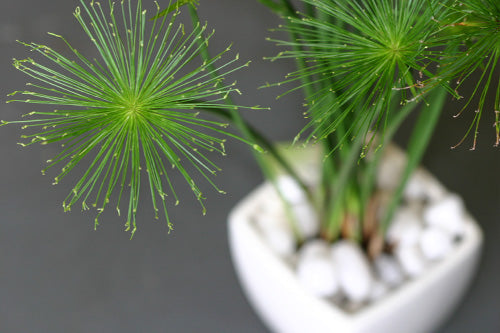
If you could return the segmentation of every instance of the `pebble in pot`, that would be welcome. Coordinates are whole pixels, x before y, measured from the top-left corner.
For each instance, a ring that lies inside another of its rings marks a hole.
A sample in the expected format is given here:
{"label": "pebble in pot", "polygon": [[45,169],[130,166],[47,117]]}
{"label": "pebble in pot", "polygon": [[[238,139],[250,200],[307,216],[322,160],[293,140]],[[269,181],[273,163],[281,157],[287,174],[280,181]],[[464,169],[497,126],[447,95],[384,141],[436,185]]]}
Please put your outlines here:
{"label": "pebble in pot", "polygon": [[295,252],[296,241],[292,230],[286,218],[285,214],[281,210],[277,211],[275,210],[273,214],[255,214],[255,222],[263,237],[269,245],[278,255],[285,256],[290,256]]}
{"label": "pebble in pot", "polygon": [[423,169],[419,168],[411,176],[408,181],[404,190],[403,196],[408,200],[413,200],[435,202],[443,199],[446,195],[446,189],[438,182],[433,179],[432,175]]}
{"label": "pebble in pot", "polygon": [[289,176],[280,176],[277,180],[277,185],[281,193],[287,201],[291,204],[298,204],[303,203],[307,201],[306,195],[302,189],[299,185],[294,179]]}
{"label": "pebble in pot", "polygon": [[327,242],[320,240],[314,240],[304,244],[300,250],[297,262],[296,272],[299,282],[309,291],[313,294],[320,297],[326,297],[334,295],[338,291],[339,287],[336,269],[335,265],[332,262],[329,245]]}
{"label": "pebble in pot", "polygon": [[373,274],[367,258],[360,247],[356,244],[347,240],[342,240],[333,244],[331,248],[332,260],[338,271],[339,285],[342,291],[350,301],[360,303],[368,300],[372,292],[372,286],[374,282]]}
{"label": "pebble in pot", "polygon": [[[308,201],[306,194],[295,180],[288,176],[280,176],[277,181],[277,185],[281,193],[290,206],[298,231],[303,238],[309,238],[315,236],[319,231],[320,224],[315,209]],[[282,203],[281,199],[275,191],[273,199],[281,203]],[[263,203],[267,206],[270,203]]]}
{"label": "pebble in pot", "polygon": [[423,225],[422,221],[418,215],[418,212],[409,207],[400,207],[395,213],[391,223],[387,232],[387,240],[392,244],[399,246],[411,246],[415,244],[419,241],[420,235],[423,229]]}
{"label": "pebble in pot", "polygon": [[450,233],[454,237],[461,236],[463,233],[466,225],[465,208],[462,199],[455,194],[451,194],[440,200],[429,205],[423,212],[423,219],[428,226],[441,228],[443,230]]}
{"label": "pebble in pot", "polygon": [[372,286],[370,295],[369,296],[369,300],[373,302],[377,301],[383,297],[387,294],[389,290],[387,285],[381,281],[379,280],[374,280],[374,282]]}
{"label": "pebble in pot", "polygon": [[395,256],[397,259],[406,275],[412,278],[414,278],[420,275],[424,272],[427,265],[427,261],[423,255],[418,244],[408,246],[398,246],[395,250]]}
{"label": "pebble in pot", "polygon": [[394,288],[402,284],[405,278],[402,269],[400,265],[394,257],[386,254],[381,254],[374,259],[374,267],[378,277],[384,283],[391,288]]}
{"label": "pebble in pot", "polygon": [[305,203],[296,204],[292,206],[292,211],[296,220],[298,230],[302,237],[307,239],[312,237],[318,234],[320,226],[319,220],[317,216],[316,212],[314,208],[311,204],[304,202]]}
{"label": "pebble in pot", "polygon": [[445,231],[439,228],[434,227],[434,228],[429,227],[424,230],[421,236],[419,244],[423,255],[429,260],[433,261],[443,259],[446,255],[450,253],[453,248],[453,239],[451,235]]}
{"label": "pebble in pot", "polygon": [[400,152],[397,148],[391,146],[387,146],[384,154],[384,158],[380,160],[376,178],[377,182],[377,187],[383,190],[392,190],[396,188],[399,184],[399,180],[406,164],[406,160],[405,155]]}

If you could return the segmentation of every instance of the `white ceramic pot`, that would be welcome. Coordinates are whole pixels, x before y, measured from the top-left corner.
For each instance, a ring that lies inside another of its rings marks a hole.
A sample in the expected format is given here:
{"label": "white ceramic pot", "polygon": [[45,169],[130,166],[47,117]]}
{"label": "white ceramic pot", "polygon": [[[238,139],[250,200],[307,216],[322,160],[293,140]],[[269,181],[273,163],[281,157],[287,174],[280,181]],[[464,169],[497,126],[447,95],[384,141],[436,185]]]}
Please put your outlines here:
{"label": "white ceramic pot", "polygon": [[407,282],[378,301],[354,313],[348,313],[336,307],[330,302],[313,296],[300,285],[291,266],[274,253],[262,237],[252,218],[260,202],[266,199],[274,189],[267,182],[248,195],[229,215],[229,242],[235,269],[245,292],[250,302],[259,316],[272,331],[286,333],[322,332],[351,333],[357,332],[374,333],[427,333],[435,330],[451,313],[462,297],[475,272],[481,250],[482,234],[473,218],[468,218],[462,240],[456,245],[456,249],[443,260],[432,265],[418,278]]}

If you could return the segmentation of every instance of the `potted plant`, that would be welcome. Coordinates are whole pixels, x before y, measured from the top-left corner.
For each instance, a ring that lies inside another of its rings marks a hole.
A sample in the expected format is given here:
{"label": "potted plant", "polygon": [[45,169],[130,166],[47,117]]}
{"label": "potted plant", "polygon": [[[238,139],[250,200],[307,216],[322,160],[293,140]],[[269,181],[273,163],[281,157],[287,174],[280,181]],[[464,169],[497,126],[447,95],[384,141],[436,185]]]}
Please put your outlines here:
{"label": "potted plant", "polygon": [[[459,93],[462,84],[479,67],[482,72],[473,94],[465,97],[464,107],[477,102],[476,115],[461,144],[469,134],[474,135],[472,150],[476,145],[479,124],[498,58],[493,33],[499,10],[497,3],[472,1],[326,1],[304,0],[296,7],[289,1],[260,1],[285,19],[277,30],[288,33],[289,40],[269,38],[285,49],[270,60],[295,59],[298,68],[275,85],[297,83],[290,91],[301,89],[304,93],[308,123],[295,139],[306,132],[305,145],[312,141],[321,146],[319,156],[291,157],[299,166],[287,176],[271,179],[274,189],[268,184],[261,186],[238,206],[230,217],[230,241],[237,270],[251,303],[269,327],[278,332],[402,332],[427,332],[436,329],[457,303],[475,270],[481,246],[481,233],[464,209],[460,199],[447,191],[423,169],[417,169],[447,96],[462,98]],[[423,104],[411,134],[405,157],[388,143],[405,118],[418,106],[419,101]],[[280,196],[286,204],[276,204]],[[495,127],[498,142],[498,122]]]}
{"label": "potted plant", "polygon": [[[151,193],[154,211],[161,207],[168,222],[168,214],[163,204],[168,188],[177,202],[165,163],[178,169],[201,203],[202,196],[191,175],[196,170],[213,185],[210,177],[217,169],[202,151],[217,151],[224,153],[221,134],[242,140],[254,148],[256,159],[282,199],[298,244],[303,248],[305,239],[318,234],[328,242],[343,239],[364,248],[375,258],[392,246],[384,237],[403,195],[429,140],[446,96],[459,96],[454,83],[458,78],[466,78],[481,65],[486,67],[477,88],[483,88],[473,126],[478,124],[496,65],[496,15],[499,7],[492,1],[431,2],[432,6],[427,6],[427,1],[361,1],[352,3],[344,1],[303,1],[303,14],[299,14],[289,1],[261,0],[264,4],[285,18],[284,30],[290,33],[291,41],[276,41],[291,48],[276,56],[297,58],[297,70],[285,79],[304,88],[310,121],[302,133],[307,142],[318,141],[323,150],[324,161],[315,165],[320,172],[315,184],[289,163],[279,150],[243,120],[228,97],[238,89],[222,79],[240,67],[232,59],[218,65],[225,52],[211,58],[206,47],[209,38],[196,15],[195,1],[180,1],[168,4],[167,9],[158,12],[152,30],[145,28],[147,21],[140,0],[135,10],[122,12],[119,5],[112,7],[110,16],[97,2],[83,3],[75,15],[96,46],[102,58],[99,62],[90,61],[70,46],[75,62],[49,47],[32,43],[26,45],[46,59],[50,65],[31,59],[15,61],[15,66],[38,81],[32,91],[15,92],[29,95],[23,102],[56,105],[55,112],[36,111],[28,115],[36,118],[9,122],[40,130],[27,135],[28,144],[62,142],[64,146],[59,155],[48,161],[49,168],[63,162],[62,173],[54,179],[56,184],[80,162],[88,162],[89,168],[73,188],[64,205],[66,210],[81,200],[83,210],[88,208],[87,199],[91,198],[100,213],[117,194],[117,212],[122,195],[130,185],[126,226],[133,234],[136,229],[135,215],[139,202],[140,176],[145,174]],[[399,180],[382,207],[376,186],[377,165],[384,162],[382,153],[403,119],[421,104],[429,104],[421,110]],[[321,232],[310,231],[306,238],[288,193],[298,190],[322,222]],[[192,31],[186,33],[174,23],[178,8],[186,4],[192,18]],[[200,110],[224,118],[224,122],[203,118],[195,110]],[[226,122],[232,122],[242,132],[239,137],[225,130]],[[475,245],[468,255],[473,258],[479,248]],[[283,169],[292,178],[279,178]],[[475,144],[477,129],[471,126]],[[431,181],[431,185],[440,190],[438,184]],[[196,59],[202,60],[190,68]],[[472,239],[464,236],[462,242]]]}

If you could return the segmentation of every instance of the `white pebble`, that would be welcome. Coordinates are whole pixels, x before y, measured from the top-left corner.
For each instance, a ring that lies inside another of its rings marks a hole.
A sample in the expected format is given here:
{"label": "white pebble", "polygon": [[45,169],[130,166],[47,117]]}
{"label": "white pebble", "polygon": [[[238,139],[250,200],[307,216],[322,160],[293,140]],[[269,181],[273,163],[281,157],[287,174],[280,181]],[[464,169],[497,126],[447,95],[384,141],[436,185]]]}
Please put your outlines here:
{"label": "white pebble", "polygon": [[433,227],[438,227],[454,236],[460,236],[464,233],[466,219],[465,216],[465,210],[463,202],[459,196],[453,194],[447,196],[443,199],[428,206],[423,213],[423,218],[426,224]]}
{"label": "white pebble", "polygon": [[257,214],[255,218],[255,222],[269,246],[278,254],[282,256],[289,256],[295,251],[296,241],[292,229],[285,216],[276,212],[273,214]]}
{"label": "white pebble", "polygon": [[292,210],[297,223],[298,230],[302,237],[309,238],[315,236],[319,232],[320,224],[315,209],[310,204],[306,203],[296,204],[292,206]]}
{"label": "white pebble", "polygon": [[264,232],[271,231],[274,229],[289,228],[292,232],[291,226],[288,225],[285,215],[281,208],[277,209],[274,209],[263,212],[255,212],[254,219],[255,223],[260,230]]}
{"label": "white pebble", "polygon": [[398,209],[395,213],[387,232],[387,238],[390,243],[400,246],[411,246],[417,243],[423,228],[423,224],[418,214],[414,209],[407,207],[403,207]]}
{"label": "white pebble", "polygon": [[418,245],[397,247],[395,250],[395,255],[403,270],[409,277],[414,278],[422,274],[426,267],[426,261]]}
{"label": "white pebble", "polygon": [[405,155],[401,153],[399,149],[391,146],[386,147],[386,152],[380,162],[377,170],[377,174],[376,178],[378,187],[383,190],[393,190],[399,185],[399,181],[403,170],[406,164],[406,159]]}
{"label": "white pebble", "polygon": [[331,255],[330,252],[330,244],[327,242],[321,239],[315,239],[308,241],[303,244],[299,251],[299,256],[304,258],[318,256],[325,256],[329,257]]}
{"label": "white pebble", "polygon": [[397,261],[394,257],[386,254],[382,254],[374,259],[374,267],[378,277],[383,282],[388,286],[392,288],[396,287],[403,283],[405,277],[401,267]]}
{"label": "white pebble", "polygon": [[453,238],[449,233],[438,228],[433,228],[429,227],[424,230],[421,236],[420,243],[420,248],[424,256],[429,260],[439,260],[445,257],[452,250],[453,246]]}
{"label": "white pebble", "polygon": [[280,176],[277,180],[277,185],[282,194],[287,201],[291,204],[296,204],[303,203],[307,201],[306,194],[295,180],[289,176]]}
{"label": "white pebble", "polygon": [[404,197],[408,200],[421,200],[419,201],[428,200],[431,202],[442,200],[446,195],[446,189],[438,182],[426,171],[422,169],[417,169],[411,176],[407,183],[403,193]]}
{"label": "white pebble", "polygon": [[372,287],[371,293],[369,297],[370,301],[376,301],[378,300],[387,294],[389,289],[388,288],[384,283],[378,280],[375,280]]}
{"label": "white pebble", "polygon": [[282,256],[288,256],[292,255],[295,250],[295,245],[296,243],[293,234],[287,230],[283,229],[276,229],[271,232],[265,232],[264,237],[266,241],[273,250],[278,254]]}
{"label": "white pebble", "polygon": [[335,270],[335,268],[328,251],[316,251],[319,249],[315,247],[314,251],[309,251],[307,255],[299,254],[296,271],[297,271],[297,277],[300,283],[315,296],[324,297],[328,297],[334,295],[337,291],[339,287],[338,280]]}
{"label": "white pebble", "polygon": [[357,244],[346,240],[342,240],[333,244],[331,249],[332,259],[338,271],[339,283],[341,289],[349,300],[355,302],[363,302],[369,298],[374,278],[367,258],[361,249]]}
{"label": "white pebble", "polygon": [[269,187],[269,191],[268,188],[265,196],[258,196],[258,202],[255,208],[256,213],[263,215],[271,214],[276,214],[277,211],[282,210],[281,200],[276,191],[275,191],[273,186],[269,183],[270,184],[265,184]]}

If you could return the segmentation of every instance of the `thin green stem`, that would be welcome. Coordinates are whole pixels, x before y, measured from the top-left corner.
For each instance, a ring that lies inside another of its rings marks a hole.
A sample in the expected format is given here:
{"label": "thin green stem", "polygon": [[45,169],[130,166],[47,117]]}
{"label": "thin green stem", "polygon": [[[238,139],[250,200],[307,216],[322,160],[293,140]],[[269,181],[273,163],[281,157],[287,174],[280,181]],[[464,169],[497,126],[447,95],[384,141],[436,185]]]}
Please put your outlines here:
{"label": "thin green stem", "polygon": [[387,208],[385,215],[381,221],[381,230],[385,233],[391,221],[395,211],[401,200],[404,189],[413,171],[418,167],[429,144],[432,136],[436,127],[446,99],[447,91],[443,88],[438,88],[430,93],[428,105],[421,112],[415,125],[407,147],[407,163],[397,187]]}
{"label": "thin green stem", "polygon": [[[253,155],[266,178],[273,184],[281,198],[282,198],[286,208],[286,212],[292,223],[292,228],[296,237],[299,242],[302,242],[303,238],[299,230],[289,202],[285,198],[285,196],[277,184],[277,176],[276,171],[261,154],[263,151],[259,146],[254,145]],[[234,106],[234,103],[228,95],[226,102],[229,107],[229,111],[231,118],[235,125],[242,134],[244,138],[251,142],[264,142],[267,147],[273,146],[261,135],[258,141],[245,121]],[[298,175],[294,172],[290,174],[311,200],[312,196],[308,188]],[[276,161],[282,165],[287,170],[293,170],[287,163],[283,164],[284,160],[274,148],[271,156],[277,157]],[[199,19],[196,8],[193,6],[189,6],[189,11],[193,24],[199,21]],[[200,51],[202,58],[207,59],[210,57],[206,45],[203,46]]]}

